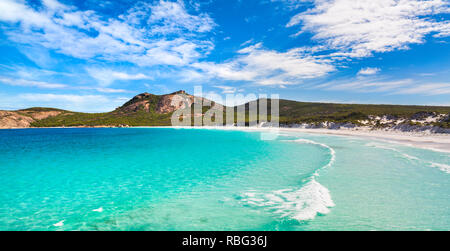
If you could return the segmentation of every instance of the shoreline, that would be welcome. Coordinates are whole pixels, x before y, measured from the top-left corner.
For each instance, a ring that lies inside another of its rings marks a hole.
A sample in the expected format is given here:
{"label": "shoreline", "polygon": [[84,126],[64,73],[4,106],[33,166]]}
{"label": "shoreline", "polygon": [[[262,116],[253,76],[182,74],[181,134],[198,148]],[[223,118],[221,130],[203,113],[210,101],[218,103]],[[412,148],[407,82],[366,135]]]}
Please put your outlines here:
{"label": "shoreline", "polygon": [[197,129],[205,128],[206,129],[232,130],[249,131],[265,131],[293,133],[300,133],[324,135],[329,135],[346,137],[363,138],[365,139],[382,141],[393,144],[397,144],[412,147],[430,150],[441,152],[450,153],[450,134],[430,134],[415,132],[408,132],[380,130],[371,130],[358,128],[357,130],[353,129],[319,129],[287,128],[279,127],[281,128],[257,127],[250,128],[248,127],[201,127]]}
{"label": "shoreline", "polygon": [[369,131],[363,130],[351,130],[341,129],[337,130],[323,129],[305,129],[285,128],[281,128],[280,131],[288,131],[292,132],[305,133],[327,135],[362,138],[373,140],[377,140],[395,144],[405,145],[406,146],[425,149],[442,152],[450,153],[450,135],[446,134],[425,134],[421,133],[378,130]]}
{"label": "shoreline", "polygon": [[287,128],[279,127],[281,128],[261,127],[210,127],[206,126],[202,127],[165,127],[157,126],[155,127],[130,127],[133,128],[164,128],[187,129],[231,130],[244,131],[253,131],[260,132],[265,131],[272,132],[301,133],[338,136],[346,137],[363,138],[365,139],[383,141],[389,143],[424,149],[441,152],[450,153],[450,134],[429,134],[417,132],[385,131],[387,130],[369,130],[364,128],[352,129],[314,129],[292,128]]}
{"label": "shoreline", "polygon": [[390,143],[425,149],[441,152],[450,153],[450,134],[427,133],[419,132],[407,132],[391,130],[372,130],[365,128],[343,129],[303,128],[287,128],[281,127],[277,128],[267,127],[215,127],[208,126],[198,127],[185,127],[163,126],[147,126],[125,127],[101,126],[97,126],[93,127],[41,127],[19,128],[0,128],[0,130],[17,129],[63,129],[86,128],[163,128],[186,129],[205,129],[249,131],[258,131],[302,133],[314,134],[361,138],[383,141]]}

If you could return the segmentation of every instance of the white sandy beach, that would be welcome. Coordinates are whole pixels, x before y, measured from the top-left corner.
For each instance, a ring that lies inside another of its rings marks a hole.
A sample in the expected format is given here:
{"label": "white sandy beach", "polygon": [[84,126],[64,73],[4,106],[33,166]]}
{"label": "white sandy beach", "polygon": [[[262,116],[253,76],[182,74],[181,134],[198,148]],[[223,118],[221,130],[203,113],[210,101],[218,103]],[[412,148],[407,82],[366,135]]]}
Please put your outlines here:
{"label": "white sandy beach", "polygon": [[369,138],[372,139],[385,141],[398,144],[421,148],[431,149],[437,151],[450,152],[450,135],[446,134],[425,134],[414,132],[387,131],[381,130],[351,130],[341,129],[337,130],[323,129],[307,129],[285,128],[280,128],[281,131],[287,131],[307,133],[325,134],[334,135]]}
{"label": "white sandy beach", "polygon": [[414,147],[421,148],[450,153],[450,134],[423,133],[421,132],[405,132],[390,130],[372,130],[364,128],[350,129],[314,129],[292,128],[277,128],[255,127],[194,127],[197,128],[212,129],[233,130],[256,131],[287,132],[320,134],[341,136],[363,138],[377,140]]}

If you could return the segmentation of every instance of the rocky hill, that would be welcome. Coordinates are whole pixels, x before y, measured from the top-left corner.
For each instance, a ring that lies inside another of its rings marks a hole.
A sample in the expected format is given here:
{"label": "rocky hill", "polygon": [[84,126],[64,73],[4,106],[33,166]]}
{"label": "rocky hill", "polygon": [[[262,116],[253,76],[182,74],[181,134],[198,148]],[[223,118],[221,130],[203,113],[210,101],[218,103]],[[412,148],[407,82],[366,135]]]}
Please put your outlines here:
{"label": "rocky hill", "polygon": [[70,112],[58,109],[48,108],[42,108],[36,107],[38,108],[31,108],[22,110],[12,111],[0,111],[0,128],[25,128],[30,127],[32,123],[41,120],[51,117],[57,116],[61,114],[70,114]]}
{"label": "rocky hill", "polygon": [[10,111],[0,111],[0,128],[17,128],[40,127],[106,127],[129,126],[167,126],[171,125],[171,116],[173,112],[179,109],[183,109],[201,101],[211,103],[210,107],[204,107],[201,114],[195,116],[202,116],[204,111],[208,110],[214,102],[199,97],[195,97],[181,90],[176,92],[164,95],[156,95],[148,93],[144,93],[137,95],[120,107],[111,112],[103,113],[87,113],[71,112],[49,108],[31,108],[26,110]]}
{"label": "rocky hill", "polygon": [[[372,129],[389,128],[400,130],[428,130],[434,132],[447,132],[450,127],[450,107],[428,106],[380,105],[340,104],[303,102],[284,100],[279,100],[280,107],[280,125],[287,127],[326,128],[332,129],[360,127],[367,127]],[[179,109],[183,109],[201,101],[208,101],[211,105],[203,108],[201,114],[197,114],[191,109],[192,117],[202,116],[213,106],[222,108],[222,106],[206,99],[192,96],[184,91],[180,91],[164,95],[156,95],[148,93],[144,93],[137,95],[120,107],[111,112],[103,113],[81,113],[49,108],[35,108],[13,111],[0,111],[0,128],[54,127],[107,127],[140,126],[170,126],[172,113]],[[246,111],[246,122],[249,123],[248,111],[249,103],[243,105]],[[270,100],[267,100],[269,116],[271,111]],[[234,107],[236,112],[239,107]]]}
{"label": "rocky hill", "polygon": [[[350,128],[356,128],[363,127],[369,129],[389,129],[403,131],[428,131],[432,133],[450,133],[450,107],[438,106],[391,105],[346,104],[324,103],[302,102],[287,100],[279,100],[280,125],[284,127],[323,128],[331,129]],[[268,108],[268,112],[270,115],[270,100],[267,100]],[[244,108],[248,111],[249,103],[246,103]],[[256,102],[258,106],[259,101],[251,101]]]}
{"label": "rocky hill", "polygon": [[182,109],[186,107],[186,101],[190,107],[194,102],[194,96],[188,94],[184,91],[180,91],[165,95],[156,95],[147,93],[143,93],[136,96],[114,111],[119,114],[124,114],[135,113],[141,111],[148,112],[146,113],[155,112],[161,114],[165,114],[174,112],[175,110]]}

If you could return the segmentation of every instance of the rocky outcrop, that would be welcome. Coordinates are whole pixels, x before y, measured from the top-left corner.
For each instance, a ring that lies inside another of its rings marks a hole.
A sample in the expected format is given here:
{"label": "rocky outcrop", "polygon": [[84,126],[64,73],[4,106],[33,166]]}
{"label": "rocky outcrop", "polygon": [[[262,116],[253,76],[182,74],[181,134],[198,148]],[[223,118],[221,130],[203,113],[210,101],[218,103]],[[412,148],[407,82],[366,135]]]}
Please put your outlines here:
{"label": "rocky outcrop", "polygon": [[186,92],[184,91],[180,91],[171,94],[162,96],[158,103],[156,108],[156,112],[160,114],[164,114],[171,113],[179,109],[183,109],[187,107],[191,107],[191,106],[194,102],[194,96],[186,94]]}
{"label": "rocky outcrop", "polygon": [[21,115],[16,112],[2,111],[0,111],[0,128],[23,128],[30,127],[30,124],[35,121],[34,120],[33,118],[27,116]]}
{"label": "rocky outcrop", "polygon": [[121,107],[116,110],[116,112],[125,113],[134,113],[139,111],[143,111],[148,113],[153,112],[160,114],[168,114],[173,112],[179,109],[184,109],[187,107],[191,107],[194,103],[207,102],[211,103],[211,101],[200,97],[196,97],[188,94],[182,90],[170,94],[164,95],[155,95],[147,93],[143,93],[136,96],[126,103]]}
{"label": "rocky outcrop", "polygon": [[147,93],[143,93],[136,96],[121,107],[118,110],[125,113],[136,112],[142,109],[147,112],[149,112],[150,108],[150,103],[149,101],[156,95],[154,95]]}
{"label": "rocky outcrop", "polygon": [[147,93],[143,93],[136,96],[115,111],[126,114],[131,113],[135,113],[141,111],[148,113],[153,112],[160,114],[166,114],[176,111],[174,110],[185,108],[186,104],[190,106],[194,101],[194,97],[188,94],[184,91],[180,91],[165,95],[155,95]]}
{"label": "rocky outcrop", "polygon": [[59,115],[63,112],[59,111],[42,111],[25,110],[21,111],[0,111],[0,128],[29,128],[33,122],[50,117]]}
{"label": "rocky outcrop", "polygon": [[44,111],[42,112],[33,112],[29,113],[31,117],[35,120],[39,120],[46,119],[46,118],[56,116],[62,113],[61,111]]}

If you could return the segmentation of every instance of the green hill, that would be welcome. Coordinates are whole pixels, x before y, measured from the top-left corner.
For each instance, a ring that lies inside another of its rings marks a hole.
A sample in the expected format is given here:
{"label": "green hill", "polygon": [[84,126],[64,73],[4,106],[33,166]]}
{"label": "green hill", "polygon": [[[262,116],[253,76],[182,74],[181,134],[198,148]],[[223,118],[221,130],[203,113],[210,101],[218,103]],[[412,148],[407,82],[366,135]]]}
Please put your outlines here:
{"label": "green hill", "polygon": [[[6,116],[17,115],[22,119],[30,117],[29,127],[67,127],[84,126],[88,127],[97,126],[170,126],[172,113],[178,109],[182,108],[186,105],[177,99],[177,94],[187,95],[188,105],[191,106],[191,115],[195,115],[191,104],[201,101],[200,98],[187,94],[183,91],[163,95],[157,95],[146,93],[140,94],[113,111],[104,113],[82,113],[50,108],[32,108],[15,111],[3,111],[4,115],[0,115],[0,128],[3,118],[6,122]],[[346,123],[361,125],[365,121],[374,127],[393,126],[393,121],[415,125],[429,125],[450,128],[449,116],[450,112],[450,107],[436,106],[377,105],[353,104],[343,104],[302,102],[279,99],[280,124],[285,125],[306,123],[315,124],[323,122]],[[249,123],[248,109],[249,103],[243,105],[246,111],[246,122]],[[269,117],[271,111],[270,100],[267,100]],[[203,107],[202,112],[203,114],[212,107]],[[235,114],[239,107],[234,107]],[[40,117],[36,114],[42,114],[47,115]],[[259,100],[253,102],[259,104]],[[386,118],[385,122],[380,118]]]}
{"label": "green hill", "polygon": [[[418,106],[396,105],[378,105],[356,104],[344,104],[324,103],[302,102],[287,100],[279,100],[280,120],[280,124],[303,123],[311,123],[328,121],[335,122],[346,122],[359,123],[356,121],[369,119],[369,116],[377,116],[381,117],[386,116],[395,119],[402,119],[410,120],[417,117],[435,114],[450,114],[450,107],[436,106]],[[270,100],[266,103],[270,104]]]}

